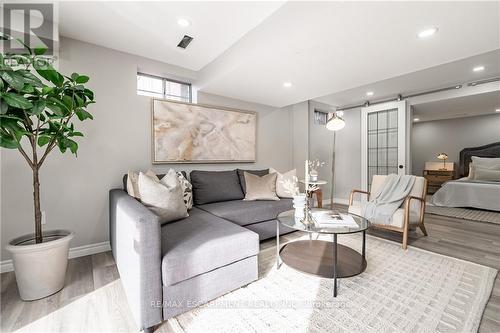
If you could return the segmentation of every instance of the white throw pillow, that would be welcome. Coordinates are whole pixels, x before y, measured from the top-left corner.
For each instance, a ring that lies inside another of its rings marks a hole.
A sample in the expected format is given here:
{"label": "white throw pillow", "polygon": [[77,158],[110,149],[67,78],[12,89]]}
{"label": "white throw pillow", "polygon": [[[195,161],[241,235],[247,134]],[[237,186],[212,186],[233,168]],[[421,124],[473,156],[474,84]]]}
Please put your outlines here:
{"label": "white throw pillow", "polygon": [[177,172],[177,174],[181,187],[183,191],[183,199],[187,209],[189,210],[192,209],[193,203],[192,189],[192,185],[181,172]]}
{"label": "white throw pillow", "polygon": [[246,187],[245,201],[262,200],[269,200],[278,201],[280,200],[276,194],[276,181],[277,175],[276,173],[272,173],[262,176],[255,175],[245,171],[244,176]]}
{"label": "white throw pillow", "polygon": [[268,173],[277,173],[276,188],[276,192],[279,198],[292,198],[295,194],[295,190],[298,186],[298,180],[296,176],[296,169],[291,170],[284,173],[281,173],[274,169],[270,168]]}
{"label": "white throw pillow", "polygon": [[[139,172],[137,171],[128,171],[127,176],[127,182],[126,186],[127,192],[129,195],[134,197],[140,200],[140,196],[138,186]],[[150,177],[159,181],[158,177],[156,175],[152,170],[149,170],[144,174]]]}
{"label": "white throw pillow", "polygon": [[139,173],[138,184],[138,188],[142,203],[146,205],[151,210],[160,217],[160,222],[162,224],[184,218],[188,216],[186,205],[184,204],[182,188],[177,175],[173,169],[170,169],[166,175],[159,181],[141,172]]}

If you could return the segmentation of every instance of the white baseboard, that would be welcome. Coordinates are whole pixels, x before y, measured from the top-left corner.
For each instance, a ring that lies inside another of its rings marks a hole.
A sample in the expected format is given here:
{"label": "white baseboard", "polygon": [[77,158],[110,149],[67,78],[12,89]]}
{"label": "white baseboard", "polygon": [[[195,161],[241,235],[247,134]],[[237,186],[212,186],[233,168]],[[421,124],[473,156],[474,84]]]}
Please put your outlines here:
{"label": "white baseboard", "polygon": [[[109,241],[104,242],[86,245],[81,246],[68,249],[70,250],[68,255],[69,259],[74,258],[110,251],[111,249]],[[9,272],[14,270],[12,259],[8,259],[10,260],[5,260],[0,262],[0,273]]]}

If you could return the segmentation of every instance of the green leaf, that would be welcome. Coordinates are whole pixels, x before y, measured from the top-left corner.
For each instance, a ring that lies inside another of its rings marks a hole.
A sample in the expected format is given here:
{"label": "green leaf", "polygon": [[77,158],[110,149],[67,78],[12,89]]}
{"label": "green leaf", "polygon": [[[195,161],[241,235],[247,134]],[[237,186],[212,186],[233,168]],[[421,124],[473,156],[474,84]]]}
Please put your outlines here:
{"label": "green leaf", "polygon": [[75,81],[79,84],[83,84],[89,81],[89,77],[85,75],[81,75],[77,77]]}
{"label": "green leaf", "polygon": [[11,149],[17,149],[20,145],[19,143],[13,136],[9,135],[5,135],[1,133],[0,134],[0,146],[4,148]]}
{"label": "green leaf", "polygon": [[77,73],[72,73],[71,76],[71,80],[76,81],[76,80],[79,76],[79,74]]}
{"label": "green leaf", "polygon": [[32,85],[36,87],[43,88],[44,86],[41,80],[30,72],[28,71],[22,71],[21,75],[23,76],[24,80],[24,82]]}
{"label": "green leaf", "polygon": [[46,104],[46,107],[50,109],[54,114],[60,117],[62,117],[64,116],[64,112],[59,106],[52,104]]}
{"label": "green leaf", "polygon": [[41,99],[39,99],[32,102],[33,106],[32,109],[30,109],[28,113],[32,115],[39,115],[45,109],[46,105],[46,104],[45,100]]}
{"label": "green leaf", "polygon": [[7,103],[2,101],[1,99],[0,102],[0,114],[3,115],[7,113],[8,109],[8,105]]}
{"label": "green leaf", "polygon": [[42,135],[38,137],[38,144],[41,148],[42,147],[47,144],[51,141],[51,137],[52,136]]}
{"label": "green leaf", "polygon": [[24,85],[24,81],[22,76],[18,74],[13,71],[3,71],[1,75],[2,79],[6,81],[8,85],[15,89],[15,90],[20,91],[23,89]]}
{"label": "green leaf", "polygon": [[68,135],[72,137],[79,136],[77,137],[82,137],[84,136],[83,133],[76,131],[72,132]]}
{"label": "green leaf", "polygon": [[43,77],[45,79],[51,82],[55,85],[59,87],[63,85],[64,81],[64,77],[54,69],[52,67],[44,68],[39,68],[41,67],[35,65],[35,69],[39,75]]}
{"label": "green leaf", "polygon": [[17,108],[24,109],[28,109],[32,107],[33,106],[31,102],[24,97],[20,95],[13,93],[8,92],[6,93],[2,93],[1,96],[4,101],[10,106]]}
{"label": "green leaf", "polygon": [[42,89],[42,94],[45,95],[51,93],[54,89],[53,87],[45,86]]}
{"label": "green leaf", "polygon": [[75,106],[75,102],[73,100],[70,96],[65,95],[63,96],[62,97],[62,101],[68,110],[72,110]]}
{"label": "green leaf", "polygon": [[95,99],[94,98],[94,94],[91,90],[87,89],[84,89],[84,94],[91,100]]}
{"label": "green leaf", "polygon": [[57,106],[60,110],[62,112],[65,114],[67,114],[69,113],[71,108],[68,108],[64,102],[52,96],[50,96],[46,99],[47,105],[48,108],[50,106],[48,105],[53,105]]}
{"label": "green leaf", "polygon": [[41,55],[45,54],[45,53],[47,50],[47,48],[39,47],[35,47],[34,50],[35,55]]}
{"label": "green leaf", "polygon": [[35,91],[34,87],[30,84],[25,84],[22,90],[21,91],[22,93],[31,94]]}
{"label": "green leaf", "polygon": [[0,77],[0,90],[3,90],[5,85],[2,79]]}
{"label": "green leaf", "polygon": [[71,152],[76,155],[77,154],[78,146],[77,142],[74,141],[70,139],[67,139],[67,143]]}
{"label": "green leaf", "polygon": [[93,119],[93,116],[88,112],[82,109],[77,109],[75,112],[80,121],[84,121],[86,119]]}

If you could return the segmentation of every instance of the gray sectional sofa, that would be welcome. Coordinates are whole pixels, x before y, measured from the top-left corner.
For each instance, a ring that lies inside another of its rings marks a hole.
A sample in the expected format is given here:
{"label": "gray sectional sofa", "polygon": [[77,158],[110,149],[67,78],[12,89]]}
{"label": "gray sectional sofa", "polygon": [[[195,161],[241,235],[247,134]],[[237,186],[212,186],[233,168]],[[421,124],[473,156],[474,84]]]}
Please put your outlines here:
{"label": "gray sectional sofa", "polygon": [[[112,250],[131,309],[139,328],[145,331],[152,331],[153,327],[163,321],[256,280],[258,276],[258,265],[259,241],[276,236],[276,216],[281,212],[292,209],[292,199],[283,199],[276,201],[243,201],[245,185],[242,170],[230,171],[193,171],[190,175],[193,191],[194,206],[189,212],[189,217],[173,222],[161,225],[158,217],[140,202],[126,193],[126,175],[123,189],[111,189],[110,194],[110,239]],[[294,231],[280,226],[280,235]],[[266,174],[267,170],[249,171],[258,174]]]}

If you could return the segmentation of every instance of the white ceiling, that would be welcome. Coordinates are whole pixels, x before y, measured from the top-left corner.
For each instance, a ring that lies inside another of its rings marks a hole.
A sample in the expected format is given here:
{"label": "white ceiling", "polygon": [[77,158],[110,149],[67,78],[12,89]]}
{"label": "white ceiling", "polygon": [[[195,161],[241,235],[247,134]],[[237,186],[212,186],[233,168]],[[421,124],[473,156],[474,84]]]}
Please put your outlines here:
{"label": "white ceiling", "polygon": [[[369,101],[371,102],[395,97],[399,94],[404,95],[452,86],[471,82],[483,79],[496,77],[500,77],[500,49],[494,51],[456,61],[442,65],[435,66],[427,69],[368,84],[316,98],[314,100],[337,107],[360,104],[364,101]],[[485,70],[481,72],[473,72],[473,68],[480,65],[484,66]],[[374,93],[369,97],[365,94],[369,91]]]}
{"label": "white ceiling", "polygon": [[[78,39],[159,60],[199,71],[197,85],[201,91],[279,107],[361,86],[433,67],[487,52],[500,49],[500,2],[289,2],[285,3],[223,2],[179,2],[79,3],[61,3],[61,34]],[[196,38],[185,52],[174,47],[185,32],[176,25],[177,18],[186,16],[193,24],[186,32]],[[421,29],[437,25],[439,32],[428,40],[419,40],[416,35]],[[283,88],[283,81],[292,81],[292,88]]]}
{"label": "white ceiling", "polygon": [[490,114],[498,114],[500,117],[500,112],[495,112],[496,109],[500,109],[500,90],[487,93],[472,95],[426,103],[415,105],[413,107],[413,117],[419,118],[420,121],[429,121],[433,120],[466,117]]}
{"label": "white ceiling", "polygon": [[[67,1],[59,3],[59,27],[61,35],[175,65],[197,71],[214,59],[280,7],[284,2],[187,2],[104,1]],[[185,34],[195,38],[186,50],[176,47]],[[183,28],[176,23],[180,17],[192,22],[189,27]]]}

